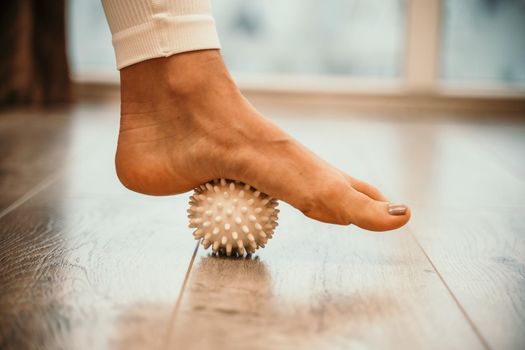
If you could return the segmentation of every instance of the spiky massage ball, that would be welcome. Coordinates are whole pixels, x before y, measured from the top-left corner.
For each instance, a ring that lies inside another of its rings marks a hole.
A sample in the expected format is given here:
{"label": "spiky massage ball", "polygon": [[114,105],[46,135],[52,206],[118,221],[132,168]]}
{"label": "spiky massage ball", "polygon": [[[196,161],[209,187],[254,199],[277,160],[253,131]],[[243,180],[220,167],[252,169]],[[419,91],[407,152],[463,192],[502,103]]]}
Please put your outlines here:
{"label": "spiky massage ball", "polygon": [[205,249],[211,246],[214,253],[221,252],[230,257],[234,252],[241,256],[245,253],[253,253],[260,247],[264,248],[267,242],[272,236],[277,225],[278,213],[278,201],[242,182],[221,179],[209,182],[194,189],[194,193],[190,198],[190,209],[188,210],[190,222],[189,226],[196,229],[193,234],[196,240],[202,239],[201,243]]}

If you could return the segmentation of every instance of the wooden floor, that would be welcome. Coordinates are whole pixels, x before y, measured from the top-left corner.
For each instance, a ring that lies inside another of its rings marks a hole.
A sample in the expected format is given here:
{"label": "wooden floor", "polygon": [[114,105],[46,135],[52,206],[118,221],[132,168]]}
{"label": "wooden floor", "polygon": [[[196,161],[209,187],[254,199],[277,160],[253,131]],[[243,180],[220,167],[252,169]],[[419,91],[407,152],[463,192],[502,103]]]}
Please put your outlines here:
{"label": "wooden floor", "polygon": [[229,259],[213,257],[196,245],[186,222],[187,195],[157,198],[130,193],[117,182],[112,163],[118,125],[118,103],[84,104],[65,109],[46,111],[11,111],[0,114],[0,349],[435,349],[525,349],[525,118],[458,116],[451,112],[431,115],[423,111],[398,115],[318,109],[303,110],[262,104],[258,107],[324,158],[353,175],[375,184],[394,200],[411,204],[414,217],[406,228],[385,234],[369,233],[356,228],[327,225],[309,220],[285,204],[281,204],[280,225],[273,240],[252,259]]}

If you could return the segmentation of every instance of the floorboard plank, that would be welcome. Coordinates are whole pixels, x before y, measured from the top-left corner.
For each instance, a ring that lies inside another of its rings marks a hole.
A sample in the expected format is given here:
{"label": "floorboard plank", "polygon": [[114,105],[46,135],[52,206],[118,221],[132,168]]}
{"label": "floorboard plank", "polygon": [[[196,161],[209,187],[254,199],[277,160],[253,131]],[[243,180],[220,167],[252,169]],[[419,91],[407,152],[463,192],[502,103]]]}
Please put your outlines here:
{"label": "floorboard plank", "polygon": [[350,229],[314,223],[303,218],[287,207],[283,212],[278,232],[268,247],[259,252],[256,260],[236,260],[211,257],[201,250],[196,262],[180,311],[175,321],[171,343],[176,348],[196,349],[219,348],[243,349],[248,345],[255,349],[313,349],[321,348],[342,349],[355,348],[378,349],[402,348],[407,349],[429,348],[466,349],[481,349],[482,345],[476,337],[433,270],[409,234],[403,230],[386,235],[368,234],[354,228]]}
{"label": "floorboard plank", "polygon": [[[474,122],[428,124],[424,122],[417,122],[399,126],[400,139],[382,138],[375,144],[373,153],[370,149],[365,150],[366,158],[377,183],[382,184],[395,198],[410,198],[414,214],[409,227],[488,346],[495,349],[523,349],[525,345],[525,269],[525,225],[523,219],[523,212],[525,208],[525,180],[522,176],[525,132],[525,122],[518,120],[509,125],[509,121],[500,123],[496,117],[488,124]],[[394,169],[395,176],[383,176],[379,170],[384,169],[385,165],[389,169]],[[396,154],[392,149],[405,150]]]}
{"label": "floorboard plank", "polygon": [[[148,197],[132,193],[119,184],[114,173],[113,153],[118,122],[117,115],[86,107],[72,115],[68,132],[72,138],[67,150],[61,177],[54,183],[0,219],[0,349],[106,349],[121,348],[126,349],[163,348],[172,311],[180,290],[195,244],[191,239],[181,239],[187,224],[185,218],[186,200],[185,196],[160,198]],[[100,114],[89,118],[91,111]]]}
{"label": "floorboard plank", "polygon": [[448,214],[446,220],[437,217],[427,210],[420,210],[420,220],[416,220],[410,226],[451,290],[490,347],[494,349],[522,349],[525,344],[525,336],[522,331],[525,327],[525,266],[524,262],[525,250],[525,223],[523,219],[523,209],[498,210],[481,208],[475,212],[468,210],[455,210]]}
{"label": "floorboard plank", "polygon": [[51,111],[5,111],[0,113],[0,211],[6,208],[46,178],[53,174],[63,161],[67,153],[69,141],[68,133],[70,120],[67,108]]}

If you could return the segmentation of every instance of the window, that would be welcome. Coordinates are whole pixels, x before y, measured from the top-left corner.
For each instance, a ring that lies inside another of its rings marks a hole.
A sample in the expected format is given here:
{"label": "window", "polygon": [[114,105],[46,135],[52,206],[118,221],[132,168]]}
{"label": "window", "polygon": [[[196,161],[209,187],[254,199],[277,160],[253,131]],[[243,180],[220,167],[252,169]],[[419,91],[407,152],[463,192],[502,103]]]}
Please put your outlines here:
{"label": "window", "polygon": [[[234,71],[253,73],[319,74],[336,74],[390,78],[397,78],[402,74],[404,27],[404,0],[340,0],[334,1],[306,0],[214,0],[213,7],[226,63]],[[110,33],[105,20],[100,0],[70,0],[69,41],[73,73],[79,74],[113,73],[115,69]]]}
{"label": "window", "polygon": [[444,0],[442,6],[442,39],[441,62],[441,78],[447,82],[475,82],[525,86],[525,1],[519,0]]}
{"label": "window", "polygon": [[329,1],[311,0],[217,0],[213,2],[214,11],[226,61],[233,70],[245,72],[297,74],[319,74],[365,76],[369,77],[396,78],[402,74],[404,43],[404,0],[333,0]]}
{"label": "window", "polygon": [[[304,75],[372,78],[377,81],[405,80],[410,86],[419,84],[432,87],[441,81],[447,84],[468,83],[525,87],[525,1],[521,0],[256,0],[213,0],[213,7],[226,63],[234,72],[269,75]],[[110,35],[99,0],[69,0],[69,22],[70,56],[74,75],[100,74],[117,76]]]}

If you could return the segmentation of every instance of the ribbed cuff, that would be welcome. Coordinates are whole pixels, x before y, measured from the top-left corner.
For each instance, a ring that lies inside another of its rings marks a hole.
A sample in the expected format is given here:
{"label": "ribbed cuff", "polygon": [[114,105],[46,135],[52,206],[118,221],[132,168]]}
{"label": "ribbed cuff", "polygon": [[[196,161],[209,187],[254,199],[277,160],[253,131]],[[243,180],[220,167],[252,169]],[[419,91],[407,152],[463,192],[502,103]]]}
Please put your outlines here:
{"label": "ribbed cuff", "polygon": [[220,45],[215,26],[215,22],[212,16],[207,14],[199,14],[170,16],[164,13],[159,14],[155,14],[151,20],[136,26],[128,28],[113,34],[112,40],[116,55],[117,67],[119,70],[127,66],[149,59],[160,57],[167,57],[178,53],[206,49],[219,49]]}

